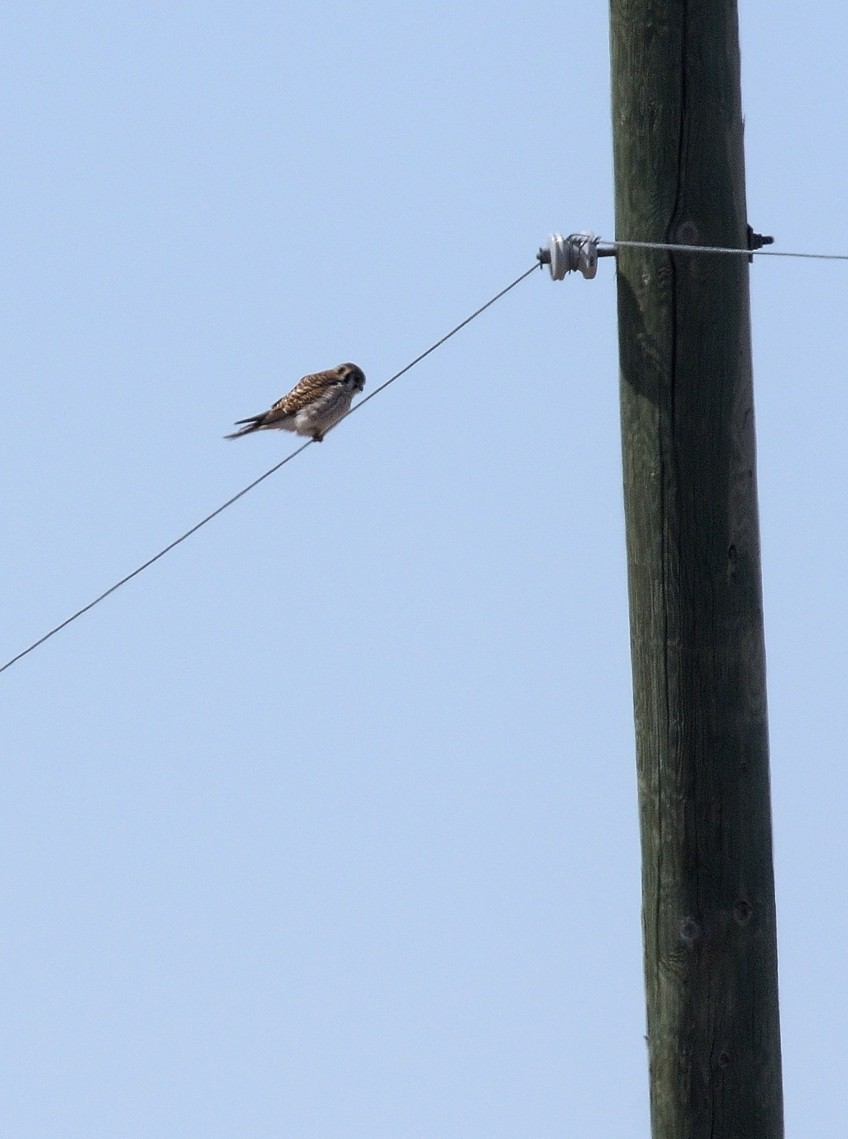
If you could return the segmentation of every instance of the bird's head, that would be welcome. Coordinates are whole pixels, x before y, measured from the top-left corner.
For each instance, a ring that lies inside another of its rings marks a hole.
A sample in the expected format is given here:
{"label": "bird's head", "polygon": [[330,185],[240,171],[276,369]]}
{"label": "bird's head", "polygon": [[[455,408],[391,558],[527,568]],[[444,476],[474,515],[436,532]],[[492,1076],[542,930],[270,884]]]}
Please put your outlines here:
{"label": "bird's head", "polygon": [[345,388],[352,391],[360,392],[364,389],[365,383],[365,374],[356,364],[350,363],[345,363],[338,366],[337,371],[340,379]]}

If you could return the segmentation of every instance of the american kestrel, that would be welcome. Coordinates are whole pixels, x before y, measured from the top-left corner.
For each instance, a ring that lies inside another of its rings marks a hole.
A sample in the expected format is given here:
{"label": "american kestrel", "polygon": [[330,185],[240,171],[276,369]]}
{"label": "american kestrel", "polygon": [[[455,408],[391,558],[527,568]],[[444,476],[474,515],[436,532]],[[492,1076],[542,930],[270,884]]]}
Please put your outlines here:
{"label": "american kestrel", "polygon": [[281,398],[266,412],[235,422],[241,429],[225,437],[234,438],[262,429],[282,429],[313,437],[314,441],[320,442],[327,431],[341,419],[350,409],[354,394],[363,390],[366,376],[357,365],[348,362],[331,369],[303,377],[288,394]]}

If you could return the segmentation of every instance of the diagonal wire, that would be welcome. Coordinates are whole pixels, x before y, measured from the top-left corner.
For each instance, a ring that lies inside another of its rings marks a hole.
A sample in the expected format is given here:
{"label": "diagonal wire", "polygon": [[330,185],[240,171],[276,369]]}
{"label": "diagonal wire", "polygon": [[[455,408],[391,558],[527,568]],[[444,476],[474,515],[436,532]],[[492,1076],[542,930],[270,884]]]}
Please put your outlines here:
{"label": "diagonal wire", "polygon": [[124,585],[137,576],[191,536],[213,519],[298,455],[315,441],[311,439],[301,446],[213,511],[134,570],[115,583],[90,602],[78,610],[5,663],[0,668],[1,673],[23,657],[27,655],[57,633],[86,613]]}
{"label": "diagonal wire", "polygon": [[344,418],[354,413],[433,352],[499,300],[525,279],[542,267],[537,260],[532,267],[528,269],[431,346],[361,400],[350,410]]}
{"label": "diagonal wire", "polygon": [[[311,438],[206,516],[135,569],[0,666],[0,674],[43,644],[162,558],[280,469],[299,455],[316,441]],[[335,424],[331,430],[423,360],[499,300],[540,267],[537,262],[427,349],[355,405]]]}

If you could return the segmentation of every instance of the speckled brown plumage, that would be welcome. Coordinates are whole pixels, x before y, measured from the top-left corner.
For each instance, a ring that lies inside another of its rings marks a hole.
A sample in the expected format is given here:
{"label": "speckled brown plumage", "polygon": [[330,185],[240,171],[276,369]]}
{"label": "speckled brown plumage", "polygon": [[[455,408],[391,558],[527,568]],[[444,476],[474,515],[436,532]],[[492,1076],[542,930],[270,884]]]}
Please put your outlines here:
{"label": "speckled brown plumage", "polygon": [[225,437],[236,438],[262,429],[283,429],[310,436],[316,441],[321,441],[328,430],[349,412],[354,394],[363,390],[366,376],[358,365],[348,362],[331,369],[304,376],[289,393],[281,398],[266,412],[236,422],[239,430]]}

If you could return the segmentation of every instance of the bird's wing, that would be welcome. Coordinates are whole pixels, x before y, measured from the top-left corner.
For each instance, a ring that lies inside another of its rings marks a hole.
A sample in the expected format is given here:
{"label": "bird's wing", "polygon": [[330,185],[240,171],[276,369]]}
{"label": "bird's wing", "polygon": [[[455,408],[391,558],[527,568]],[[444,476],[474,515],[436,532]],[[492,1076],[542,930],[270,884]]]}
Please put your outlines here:
{"label": "bird's wing", "polygon": [[272,421],[287,415],[294,415],[305,406],[311,403],[329,388],[334,381],[339,381],[338,370],[336,368],[304,376],[289,393],[281,398],[273,405],[268,414],[274,417]]}
{"label": "bird's wing", "polygon": [[338,367],[305,376],[289,392],[274,403],[270,409],[265,412],[236,421],[236,426],[251,425],[234,434],[242,434],[248,431],[271,425],[285,418],[294,415],[304,407],[310,404],[331,388],[334,382],[341,382]]}

